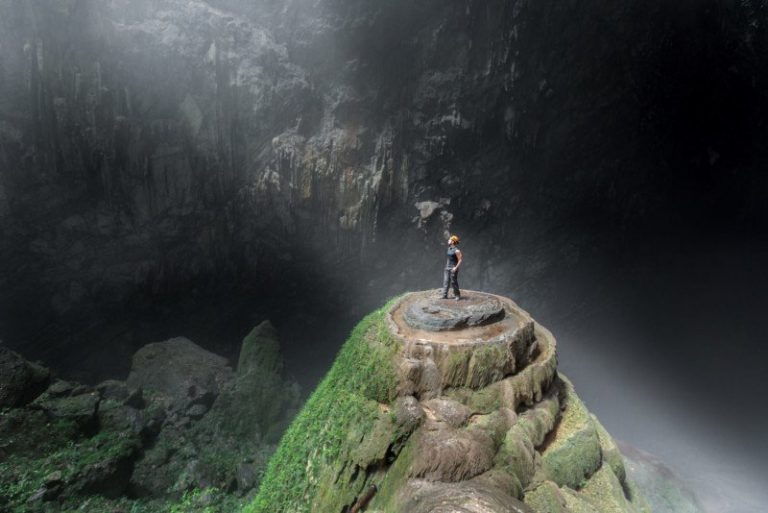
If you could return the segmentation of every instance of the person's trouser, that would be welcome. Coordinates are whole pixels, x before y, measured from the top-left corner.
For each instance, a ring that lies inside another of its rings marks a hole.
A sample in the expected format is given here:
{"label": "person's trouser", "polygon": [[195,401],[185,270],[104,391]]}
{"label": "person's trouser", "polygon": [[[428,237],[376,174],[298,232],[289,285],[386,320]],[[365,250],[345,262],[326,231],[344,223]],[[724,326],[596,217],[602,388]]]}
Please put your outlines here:
{"label": "person's trouser", "polygon": [[454,272],[450,268],[444,269],[443,290],[443,296],[447,297],[449,286],[451,286],[455,297],[460,297],[460,291],[458,281],[458,270]]}

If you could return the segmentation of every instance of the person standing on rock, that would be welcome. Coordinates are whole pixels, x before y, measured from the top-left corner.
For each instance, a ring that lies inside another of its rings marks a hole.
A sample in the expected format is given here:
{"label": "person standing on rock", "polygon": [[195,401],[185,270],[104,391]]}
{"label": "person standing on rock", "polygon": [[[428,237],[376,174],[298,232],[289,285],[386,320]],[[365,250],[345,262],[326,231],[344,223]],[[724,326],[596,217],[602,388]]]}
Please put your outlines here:
{"label": "person standing on rock", "polygon": [[449,286],[453,287],[454,299],[458,301],[461,297],[458,282],[458,273],[462,260],[462,252],[458,249],[459,239],[458,235],[451,235],[447,242],[448,243],[446,268],[444,269],[443,288],[442,298],[447,300]]}

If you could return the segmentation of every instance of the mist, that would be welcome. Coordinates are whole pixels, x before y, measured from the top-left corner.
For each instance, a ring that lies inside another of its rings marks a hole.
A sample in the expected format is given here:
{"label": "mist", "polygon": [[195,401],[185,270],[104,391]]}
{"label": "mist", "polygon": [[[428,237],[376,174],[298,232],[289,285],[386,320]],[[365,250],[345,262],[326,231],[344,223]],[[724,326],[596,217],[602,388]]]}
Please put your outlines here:
{"label": "mist", "polygon": [[354,325],[367,313],[402,292],[440,287],[445,235],[458,232],[465,257],[460,286],[510,297],[557,337],[560,371],[573,381],[581,397],[617,439],[654,455],[691,485],[708,513],[752,513],[765,504],[768,415],[761,406],[768,279],[760,266],[768,257],[767,151],[768,20],[763,2],[694,1],[677,2],[481,2],[263,1],[124,1],[0,2],[0,341],[30,359],[40,360],[64,378],[91,383],[127,377],[133,354],[145,344],[182,335],[235,363],[242,338],[266,318],[277,327],[287,367],[307,396],[324,376]]}

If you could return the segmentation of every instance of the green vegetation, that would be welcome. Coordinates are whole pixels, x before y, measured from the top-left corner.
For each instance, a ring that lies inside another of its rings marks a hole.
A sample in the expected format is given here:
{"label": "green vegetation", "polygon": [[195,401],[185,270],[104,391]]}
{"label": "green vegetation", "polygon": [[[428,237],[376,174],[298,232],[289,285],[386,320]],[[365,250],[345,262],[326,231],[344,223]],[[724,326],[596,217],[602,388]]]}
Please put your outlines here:
{"label": "green vegetation", "polygon": [[[138,441],[134,438],[125,436],[121,433],[103,432],[91,438],[63,441],[57,449],[46,456],[42,457],[12,455],[0,464],[0,510],[15,512],[28,511],[27,499],[44,486],[47,477],[55,475],[57,482],[73,482],[87,472],[88,467],[130,456],[137,447]],[[50,425],[50,434],[55,437],[60,421]]]}
{"label": "green vegetation", "polygon": [[454,386],[463,386],[467,378],[469,360],[472,352],[460,350],[449,352],[449,354],[444,363],[440,364],[443,376],[443,387]]}
{"label": "green vegetation", "polygon": [[[423,408],[415,397],[397,397],[399,379],[397,365],[402,345],[390,332],[386,317],[397,297],[363,319],[349,335],[330,370],[283,435],[275,453],[273,443],[285,422],[277,410],[298,408],[298,389],[259,364],[278,371],[281,365],[272,327],[266,322],[252,331],[244,344],[246,354],[240,361],[236,390],[224,390],[206,417],[193,427],[163,431],[148,449],[129,427],[120,403],[104,398],[96,411],[100,432],[93,437],[92,398],[46,401],[51,411],[68,415],[52,422],[40,409],[0,411],[0,448],[7,458],[0,463],[0,511],[14,513],[43,511],[101,513],[300,513],[345,511],[372,484],[378,488],[367,509],[387,513],[401,511],[409,477],[421,475],[422,462],[436,458],[424,442],[440,409]],[[473,414],[468,424],[451,435],[480,449],[445,458],[444,468],[457,468],[473,457],[478,469],[463,486],[491,486],[522,500],[539,513],[648,513],[648,508],[626,475],[622,456],[611,437],[578,398],[569,380],[554,376],[556,358],[499,381],[493,370],[505,351],[498,346],[448,354],[441,364],[448,382],[456,380],[461,386],[447,388],[444,395],[465,405]],[[133,466],[133,487],[155,486],[157,499],[122,497],[127,482],[118,467]],[[254,486],[260,486],[257,496],[237,497]],[[271,402],[280,393],[282,402]]]}
{"label": "green vegetation", "polygon": [[507,360],[504,348],[497,344],[486,344],[475,350],[469,363],[466,386],[474,389],[486,386],[501,378],[502,374],[499,368],[499,362],[503,362]]}
{"label": "green vegetation", "polygon": [[21,454],[44,455],[53,452],[79,436],[79,428],[73,420],[67,419],[48,419],[44,412],[36,410],[13,409],[0,412],[0,449],[7,454]]}
{"label": "green vegetation", "polygon": [[396,495],[404,486],[408,478],[408,472],[411,466],[413,459],[415,450],[415,437],[410,437],[405,446],[394,463],[388,470],[385,478],[381,484],[368,509],[373,510],[381,510],[387,513],[397,513]]}
{"label": "green vegetation", "polygon": [[558,484],[576,490],[580,489],[585,484],[587,479],[602,465],[602,452],[599,438],[590,414],[573,389],[573,385],[561,375],[564,386],[565,395],[564,400],[565,409],[560,420],[555,428],[550,440],[542,454],[542,463],[544,472],[548,479]]}
{"label": "green vegetation", "polygon": [[489,414],[497,410],[501,407],[501,400],[499,387],[496,382],[486,387],[476,390],[466,387],[459,387],[445,390],[444,395],[465,405],[475,414]]}
{"label": "green vegetation", "polygon": [[354,329],[342,348],[330,371],[310,397],[283,437],[269,464],[258,495],[253,502],[243,510],[247,513],[273,513],[279,511],[289,511],[299,513],[314,511],[340,511],[342,506],[352,501],[364,485],[363,472],[338,467],[380,417],[380,404],[389,404],[396,396],[397,377],[394,361],[399,346],[388,330],[386,313],[398,298],[394,298],[381,308],[365,317]]}
{"label": "green vegetation", "polygon": [[524,498],[525,503],[532,507],[536,511],[551,513],[569,513],[565,504],[565,500],[556,484],[550,481],[545,481],[535,488],[526,492]]}
{"label": "green vegetation", "polygon": [[213,513],[234,512],[239,510],[241,501],[236,498],[217,488],[213,487],[203,489],[195,489],[184,493],[179,503],[170,505],[166,511],[169,513]]}

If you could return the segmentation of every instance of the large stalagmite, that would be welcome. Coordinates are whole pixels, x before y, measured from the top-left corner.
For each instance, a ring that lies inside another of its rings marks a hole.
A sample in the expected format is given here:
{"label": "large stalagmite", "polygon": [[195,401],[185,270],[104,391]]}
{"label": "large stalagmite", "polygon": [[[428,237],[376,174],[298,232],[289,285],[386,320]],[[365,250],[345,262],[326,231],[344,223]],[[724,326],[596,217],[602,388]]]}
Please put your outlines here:
{"label": "large stalagmite", "polygon": [[365,511],[414,513],[443,512],[489,513],[516,512],[564,513],[601,512],[638,513],[650,510],[626,474],[623,459],[611,437],[578,398],[571,383],[558,373],[555,337],[508,298],[468,290],[461,302],[441,300],[435,291],[404,294],[362,321],[343,347],[333,367],[285,435],[250,511],[318,512],[348,511],[375,487],[376,492]]}

